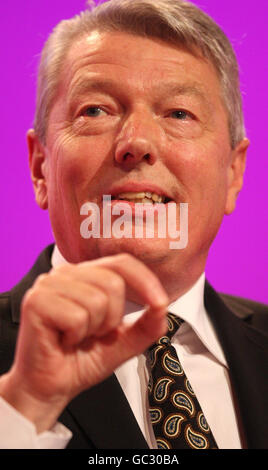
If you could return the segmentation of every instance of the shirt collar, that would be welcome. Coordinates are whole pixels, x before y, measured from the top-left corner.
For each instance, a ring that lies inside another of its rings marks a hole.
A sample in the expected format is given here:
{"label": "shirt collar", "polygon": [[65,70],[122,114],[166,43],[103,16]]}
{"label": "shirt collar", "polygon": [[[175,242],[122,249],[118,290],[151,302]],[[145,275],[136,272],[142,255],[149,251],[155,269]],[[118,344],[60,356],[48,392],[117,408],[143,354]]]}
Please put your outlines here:
{"label": "shirt collar", "polygon": [[62,265],[67,264],[67,262],[60,252],[56,244],[55,245],[52,253],[51,262],[53,269],[54,267]]}
{"label": "shirt collar", "polygon": [[224,354],[217,337],[214,328],[205,308],[204,301],[205,277],[205,273],[203,273],[189,291],[188,291],[174,302],[170,304],[168,310],[173,314],[177,315],[190,325],[193,330],[212,355],[223,365],[227,366],[227,363]]}
{"label": "shirt collar", "polygon": [[[175,301],[170,304],[168,308],[168,311],[182,318],[193,330],[204,345],[219,362],[227,367],[227,363],[223,352],[214,330],[213,326],[205,309],[204,302],[205,272],[203,273],[193,286],[188,291]],[[133,302],[126,301],[125,308],[126,321],[135,321],[145,310],[142,306]],[[51,262],[53,267],[65,264],[67,263],[56,245],[55,246],[52,255]]]}

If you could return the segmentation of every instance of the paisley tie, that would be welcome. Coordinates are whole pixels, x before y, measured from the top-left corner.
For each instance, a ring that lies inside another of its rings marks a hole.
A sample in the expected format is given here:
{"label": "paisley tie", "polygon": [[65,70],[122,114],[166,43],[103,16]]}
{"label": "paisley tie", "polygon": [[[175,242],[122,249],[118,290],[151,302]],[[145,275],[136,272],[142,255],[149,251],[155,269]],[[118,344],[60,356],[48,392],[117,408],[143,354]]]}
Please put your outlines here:
{"label": "paisley tie", "polygon": [[148,355],[150,375],[148,387],[149,405],[149,411],[158,449],[206,449],[217,448],[217,445],[194,392],[186,376],[178,358],[175,349],[171,344],[170,340],[184,321],[170,313],[168,313],[168,330],[165,336],[161,337],[158,342],[152,345],[148,351]]}

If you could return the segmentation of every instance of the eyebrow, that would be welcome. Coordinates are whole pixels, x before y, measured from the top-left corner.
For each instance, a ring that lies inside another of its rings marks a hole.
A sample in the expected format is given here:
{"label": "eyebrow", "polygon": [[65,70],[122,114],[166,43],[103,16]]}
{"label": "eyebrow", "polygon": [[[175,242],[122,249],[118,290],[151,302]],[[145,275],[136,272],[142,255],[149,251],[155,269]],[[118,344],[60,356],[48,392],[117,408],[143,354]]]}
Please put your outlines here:
{"label": "eyebrow", "polygon": [[79,82],[71,89],[70,98],[71,102],[75,95],[76,96],[82,95],[88,93],[86,92],[95,91],[110,91],[115,88],[116,85],[114,81],[109,79],[88,79]]}
{"label": "eyebrow", "polygon": [[167,96],[172,95],[191,95],[195,96],[203,101],[207,103],[209,102],[207,94],[203,88],[200,84],[195,82],[189,83],[184,83],[180,84],[176,82],[172,82],[163,84],[163,87],[160,86],[158,89],[161,91],[164,96],[167,95]]}
{"label": "eyebrow", "polygon": [[[161,93],[164,97],[168,97],[171,95],[186,95],[195,96],[200,99],[206,104],[209,105],[210,103],[207,94],[200,84],[196,82],[188,83],[180,83],[172,81],[158,84],[156,88],[157,94]],[[108,92],[119,90],[117,84],[114,80],[108,79],[89,79],[81,81],[75,85],[71,91],[70,96],[71,101],[75,96],[79,96],[87,93],[91,91]]]}

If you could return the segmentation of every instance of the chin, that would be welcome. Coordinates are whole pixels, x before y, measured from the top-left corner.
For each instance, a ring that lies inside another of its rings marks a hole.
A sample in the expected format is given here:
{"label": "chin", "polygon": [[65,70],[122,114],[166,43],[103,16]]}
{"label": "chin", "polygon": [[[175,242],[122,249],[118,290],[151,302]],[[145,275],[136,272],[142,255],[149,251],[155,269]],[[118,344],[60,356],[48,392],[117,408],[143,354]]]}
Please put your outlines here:
{"label": "chin", "polygon": [[123,253],[127,253],[131,254],[142,261],[149,264],[154,263],[161,262],[166,259],[170,256],[172,251],[169,247],[169,241],[165,239],[147,239],[143,238],[139,239],[129,238],[124,238],[118,239],[114,238],[110,239],[105,239],[103,238],[98,240],[98,252],[100,257],[109,256],[118,254]]}

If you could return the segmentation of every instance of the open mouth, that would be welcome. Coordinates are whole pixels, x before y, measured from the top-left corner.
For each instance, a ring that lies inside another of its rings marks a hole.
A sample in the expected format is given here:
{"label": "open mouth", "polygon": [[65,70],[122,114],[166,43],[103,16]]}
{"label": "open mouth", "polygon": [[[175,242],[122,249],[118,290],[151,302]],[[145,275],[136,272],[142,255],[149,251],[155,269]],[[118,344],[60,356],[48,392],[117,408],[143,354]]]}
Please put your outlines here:
{"label": "open mouth", "polygon": [[173,200],[170,199],[170,198],[163,195],[159,195],[155,193],[151,192],[125,192],[117,195],[113,195],[110,200],[123,200],[134,203],[143,203],[150,204],[163,203],[165,204]]}

